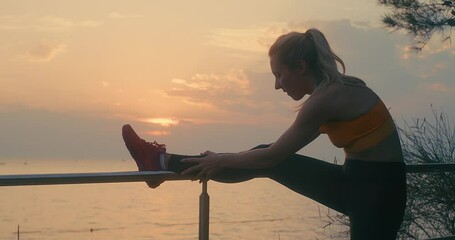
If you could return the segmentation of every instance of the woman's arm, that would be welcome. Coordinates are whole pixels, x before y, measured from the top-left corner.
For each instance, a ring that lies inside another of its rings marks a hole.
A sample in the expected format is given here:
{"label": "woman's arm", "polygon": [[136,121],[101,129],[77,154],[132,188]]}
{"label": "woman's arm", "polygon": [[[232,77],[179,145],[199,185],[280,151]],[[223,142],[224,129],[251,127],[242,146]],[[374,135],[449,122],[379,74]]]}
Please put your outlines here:
{"label": "woman's arm", "polygon": [[298,151],[319,136],[319,127],[317,123],[308,121],[306,120],[312,120],[306,118],[301,114],[299,114],[294,122],[273,144],[266,148],[261,148],[230,155],[225,159],[221,159],[220,163],[222,167],[231,168],[268,168],[276,165]]}
{"label": "woman's arm", "polygon": [[311,142],[319,135],[319,127],[327,121],[327,113],[318,101],[310,98],[304,104],[298,114],[293,124],[279,137],[277,141],[267,148],[254,149],[249,151],[238,153],[214,154],[203,158],[189,158],[181,161],[192,163],[197,164],[181,173],[183,174],[191,174],[198,173],[196,178],[209,178],[224,168],[242,168],[246,169],[261,168],[266,168],[271,167],[279,163]]}

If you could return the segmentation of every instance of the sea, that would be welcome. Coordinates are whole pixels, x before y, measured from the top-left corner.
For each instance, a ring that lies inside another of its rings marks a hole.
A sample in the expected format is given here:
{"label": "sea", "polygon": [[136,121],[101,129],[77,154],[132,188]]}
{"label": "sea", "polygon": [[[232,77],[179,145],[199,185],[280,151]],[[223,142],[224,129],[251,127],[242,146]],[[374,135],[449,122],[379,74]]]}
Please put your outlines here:
{"label": "sea", "polygon": [[[0,240],[79,240],[83,239],[100,240],[124,239],[175,240],[198,239],[199,197],[203,186],[197,181],[180,180],[166,182],[156,189],[151,189],[143,182],[121,183],[83,184],[38,186],[0,187]],[[208,181],[208,191],[210,198],[210,239],[221,240],[248,239],[292,240],[299,239],[344,239],[342,232],[346,231],[346,227],[334,220],[337,213],[314,201],[296,193],[269,179],[260,178],[245,182],[232,184],[219,183],[212,181]],[[136,167],[132,160],[0,160],[0,175],[23,174],[102,172],[135,171]]]}

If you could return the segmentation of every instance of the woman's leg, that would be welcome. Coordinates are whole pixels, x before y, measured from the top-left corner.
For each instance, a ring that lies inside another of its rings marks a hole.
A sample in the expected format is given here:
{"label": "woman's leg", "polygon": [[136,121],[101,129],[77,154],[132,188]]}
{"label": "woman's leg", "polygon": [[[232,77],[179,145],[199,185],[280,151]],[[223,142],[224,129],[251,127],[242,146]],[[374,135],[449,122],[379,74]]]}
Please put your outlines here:
{"label": "woman's leg", "polygon": [[371,239],[374,240],[389,240],[396,239],[403,217],[406,203],[406,185],[405,166],[401,163],[379,163],[365,162],[357,160],[346,160],[343,171],[346,179],[346,186],[347,208],[350,220],[351,240]]}
{"label": "woman's leg", "polygon": [[273,174],[270,178],[278,182],[292,190],[316,201],[341,213],[346,214],[346,204],[344,194],[344,180],[342,172],[342,166],[302,155],[294,154],[293,156],[273,169]]}
{"label": "woman's leg", "polygon": [[[220,172],[216,174],[213,178],[214,181],[225,183],[235,183],[247,181],[259,177],[269,177],[272,169],[225,169]],[[193,156],[189,155],[184,155],[172,154],[169,160],[168,165],[168,170],[173,172],[180,173],[192,166],[195,164],[189,163],[185,163],[181,162],[182,159],[189,158],[196,158],[205,157],[202,155],[197,155]]]}
{"label": "woman's leg", "polygon": [[[345,213],[345,208],[344,197],[342,196],[343,190],[343,182],[341,165],[331,164],[317,159],[295,154],[273,168],[263,169],[227,169],[223,170],[214,177],[213,180],[225,183],[234,183],[246,181],[258,177],[267,177],[274,180],[283,185],[296,192],[314,200],[340,212]],[[179,173],[194,165],[180,162],[182,159],[192,157],[204,157],[202,156],[190,156],[178,155],[172,154],[168,164],[168,170]],[[252,149],[267,147],[269,145],[260,145]]]}

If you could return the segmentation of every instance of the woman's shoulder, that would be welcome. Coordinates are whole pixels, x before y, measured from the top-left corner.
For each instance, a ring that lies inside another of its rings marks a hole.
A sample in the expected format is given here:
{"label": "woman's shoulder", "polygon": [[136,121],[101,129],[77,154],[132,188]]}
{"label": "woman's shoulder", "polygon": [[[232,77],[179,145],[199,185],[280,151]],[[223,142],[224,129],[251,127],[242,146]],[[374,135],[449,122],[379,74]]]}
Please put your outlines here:
{"label": "woman's shoulder", "polygon": [[339,82],[338,80],[338,82],[348,86],[354,87],[358,87],[362,88],[363,87],[367,87],[365,81],[357,77],[353,76],[346,75],[342,75]]}
{"label": "woman's shoulder", "polygon": [[351,84],[342,81],[331,84],[308,98],[306,104],[319,108],[327,115],[327,119],[332,120],[345,120],[352,119],[363,114],[372,108],[380,99],[376,93],[365,85],[363,81],[359,79],[362,82],[358,82],[354,79]]}

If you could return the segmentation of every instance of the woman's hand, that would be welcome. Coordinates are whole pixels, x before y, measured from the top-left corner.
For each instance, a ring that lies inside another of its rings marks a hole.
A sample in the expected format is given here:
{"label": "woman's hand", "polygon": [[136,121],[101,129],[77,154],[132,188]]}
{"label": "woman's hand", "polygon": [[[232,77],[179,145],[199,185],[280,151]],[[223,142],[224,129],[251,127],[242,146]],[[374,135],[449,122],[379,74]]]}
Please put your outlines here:
{"label": "woman's hand", "polygon": [[208,150],[203,153],[201,153],[201,155],[208,156],[216,154],[217,153]]}
{"label": "woman's hand", "polygon": [[225,154],[218,154],[208,151],[207,151],[202,155],[206,155],[206,157],[200,158],[187,158],[182,160],[181,162],[197,164],[189,168],[182,172],[182,175],[188,175],[197,174],[196,179],[206,180],[210,179],[220,171],[224,168],[221,163]]}

